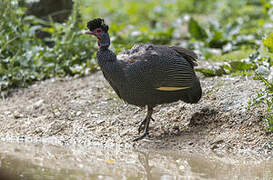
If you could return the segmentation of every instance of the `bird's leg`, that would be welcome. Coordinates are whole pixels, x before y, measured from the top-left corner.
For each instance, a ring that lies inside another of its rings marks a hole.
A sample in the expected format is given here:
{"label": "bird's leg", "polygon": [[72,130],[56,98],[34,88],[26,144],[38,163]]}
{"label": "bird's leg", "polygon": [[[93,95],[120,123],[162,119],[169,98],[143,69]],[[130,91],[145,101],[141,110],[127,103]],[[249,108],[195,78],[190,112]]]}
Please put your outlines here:
{"label": "bird's leg", "polygon": [[135,138],[133,141],[137,141],[144,138],[148,133],[149,125],[151,119],[154,120],[151,116],[152,116],[153,111],[153,107],[150,107],[148,106],[147,114],[145,118],[146,119],[143,119],[140,123],[140,124],[138,129],[139,133],[144,125],[144,133],[141,135]]}
{"label": "bird's leg", "polygon": [[[147,120],[147,116],[139,122],[138,132],[140,133],[143,128],[145,128],[145,123]],[[155,121],[151,116],[150,119],[151,120],[154,122]]]}
{"label": "bird's leg", "polygon": [[147,117],[146,117],[139,122],[138,133],[140,133],[143,128],[144,127],[147,120]]}
{"label": "bird's leg", "polygon": [[154,123],[155,120],[151,117],[153,112],[153,108],[152,107],[148,107],[147,110],[147,114],[145,118],[144,118],[140,121],[137,123],[139,124],[138,131],[140,134],[141,130],[145,127],[145,123],[149,117]]}
{"label": "bird's leg", "polygon": [[145,129],[145,124],[148,119],[153,121],[155,120],[151,117],[153,112],[153,111],[152,107],[148,107],[147,109],[147,113],[146,117],[139,122],[138,132],[140,133],[142,129]]}

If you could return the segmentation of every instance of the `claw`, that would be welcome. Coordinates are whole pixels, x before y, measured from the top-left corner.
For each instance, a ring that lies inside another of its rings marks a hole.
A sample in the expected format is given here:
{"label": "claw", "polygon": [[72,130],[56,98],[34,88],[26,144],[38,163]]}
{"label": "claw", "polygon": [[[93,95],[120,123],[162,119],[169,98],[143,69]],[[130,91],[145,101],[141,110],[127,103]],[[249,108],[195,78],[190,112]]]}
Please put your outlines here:
{"label": "claw", "polygon": [[141,135],[137,137],[132,141],[135,142],[142,139],[147,136],[148,132],[149,131],[143,131],[145,132]]}

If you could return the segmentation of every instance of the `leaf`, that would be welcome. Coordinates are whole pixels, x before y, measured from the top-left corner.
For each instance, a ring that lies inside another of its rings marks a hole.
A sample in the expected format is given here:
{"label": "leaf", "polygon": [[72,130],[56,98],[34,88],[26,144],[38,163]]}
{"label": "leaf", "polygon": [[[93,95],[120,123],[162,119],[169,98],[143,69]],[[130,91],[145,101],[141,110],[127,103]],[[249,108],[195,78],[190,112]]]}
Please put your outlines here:
{"label": "leaf", "polygon": [[222,32],[218,31],[214,31],[213,34],[213,35],[210,40],[208,45],[210,46],[208,47],[217,48],[221,48],[228,42],[225,37],[224,37]]}
{"label": "leaf", "polygon": [[271,33],[267,38],[263,39],[263,42],[264,46],[268,48],[271,53],[273,53],[273,33]]}
{"label": "leaf", "polygon": [[30,30],[29,28],[29,33],[33,35],[35,35],[35,33],[36,31],[41,29],[43,27],[39,25],[33,25],[35,26],[31,26]]}
{"label": "leaf", "polygon": [[198,69],[194,69],[198,72],[200,72],[207,77],[211,77],[216,76],[215,70],[214,72],[212,69],[196,68]]}
{"label": "leaf", "polygon": [[52,34],[53,32],[54,34],[54,28],[50,27],[44,27],[43,30]]}
{"label": "leaf", "polygon": [[229,63],[231,67],[231,71],[234,72],[239,71],[250,70],[255,68],[255,64],[242,61],[233,61]]}
{"label": "leaf", "polygon": [[32,15],[27,15],[29,16],[26,16],[22,19],[26,22],[30,22],[34,24],[47,25],[49,24],[47,21],[43,20]]}
{"label": "leaf", "polygon": [[206,32],[198,23],[195,19],[191,17],[189,23],[188,27],[188,31],[190,32],[191,37],[192,37],[199,40],[203,40],[207,38],[208,38],[208,36]]}

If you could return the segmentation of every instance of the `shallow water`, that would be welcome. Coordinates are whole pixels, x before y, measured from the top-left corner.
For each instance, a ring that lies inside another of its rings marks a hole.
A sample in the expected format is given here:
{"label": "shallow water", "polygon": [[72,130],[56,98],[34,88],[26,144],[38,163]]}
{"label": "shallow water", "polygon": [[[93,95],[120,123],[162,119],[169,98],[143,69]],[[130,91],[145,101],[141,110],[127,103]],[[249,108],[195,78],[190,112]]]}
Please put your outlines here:
{"label": "shallow water", "polygon": [[214,155],[208,155],[186,152],[177,152],[147,151],[143,152],[130,150],[118,149],[89,148],[76,146],[59,146],[30,143],[6,143],[2,142],[0,145],[0,179],[79,179],[105,179],[109,180],[116,179],[128,179],[132,180],[141,179],[159,179],[163,180],[180,179],[202,179],[244,179],[248,180],[255,179],[273,179],[273,159],[265,160],[237,158],[221,157]]}

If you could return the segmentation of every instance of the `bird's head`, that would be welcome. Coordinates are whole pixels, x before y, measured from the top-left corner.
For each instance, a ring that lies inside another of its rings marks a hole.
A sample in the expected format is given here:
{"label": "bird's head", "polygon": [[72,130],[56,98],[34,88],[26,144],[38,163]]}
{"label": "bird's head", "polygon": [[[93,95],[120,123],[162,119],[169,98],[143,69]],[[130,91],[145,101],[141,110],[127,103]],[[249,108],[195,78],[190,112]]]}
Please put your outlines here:
{"label": "bird's head", "polygon": [[83,33],[86,34],[88,34],[96,36],[98,40],[98,43],[99,47],[107,47],[107,49],[110,45],[110,38],[108,32],[109,26],[105,24],[103,19],[99,18],[97,18],[92,20],[87,23],[87,28],[90,30]]}

